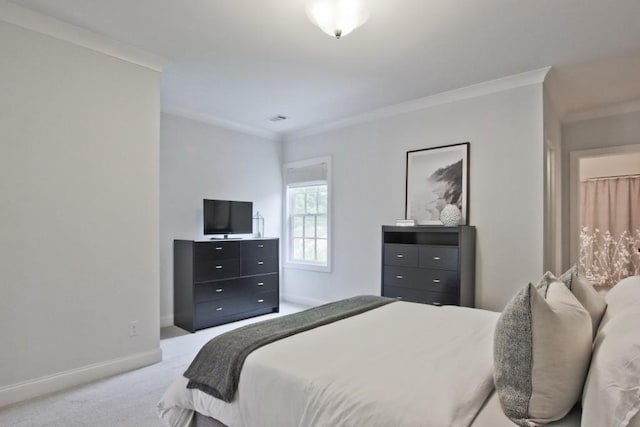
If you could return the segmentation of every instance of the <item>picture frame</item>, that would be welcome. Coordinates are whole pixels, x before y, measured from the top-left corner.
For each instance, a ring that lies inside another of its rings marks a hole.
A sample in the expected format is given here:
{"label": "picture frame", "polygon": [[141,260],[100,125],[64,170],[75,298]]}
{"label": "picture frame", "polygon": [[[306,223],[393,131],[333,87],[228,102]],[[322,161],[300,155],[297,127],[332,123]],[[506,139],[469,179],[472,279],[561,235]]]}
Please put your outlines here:
{"label": "picture frame", "polygon": [[469,215],[469,164],[470,142],[461,143],[409,151],[406,158],[406,170],[405,219],[414,219],[417,225],[443,225],[440,216],[444,207],[450,204],[457,206],[461,214],[460,225],[468,225]]}

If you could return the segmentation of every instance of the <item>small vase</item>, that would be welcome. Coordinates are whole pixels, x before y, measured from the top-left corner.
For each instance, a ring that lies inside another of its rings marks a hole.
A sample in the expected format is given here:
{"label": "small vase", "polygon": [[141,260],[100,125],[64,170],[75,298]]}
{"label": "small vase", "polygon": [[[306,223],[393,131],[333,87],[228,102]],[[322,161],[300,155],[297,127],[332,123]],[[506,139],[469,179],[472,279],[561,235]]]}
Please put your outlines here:
{"label": "small vase", "polygon": [[452,204],[448,204],[442,209],[440,216],[440,221],[446,226],[456,226],[460,224],[462,216],[460,209],[456,206]]}

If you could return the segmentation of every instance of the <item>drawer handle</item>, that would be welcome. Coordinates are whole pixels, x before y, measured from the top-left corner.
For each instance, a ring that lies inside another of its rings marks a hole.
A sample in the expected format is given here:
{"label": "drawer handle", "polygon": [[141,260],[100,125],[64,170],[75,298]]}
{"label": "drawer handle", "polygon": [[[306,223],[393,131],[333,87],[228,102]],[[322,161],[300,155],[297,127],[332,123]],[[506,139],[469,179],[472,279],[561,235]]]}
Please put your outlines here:
{"label": "drawer handle", "polygon": [[440,260],[441,258],[437,256],[435,256],[434,255],[433,260]]}
{"label": "drawer handle", "polygon": [[257,286],[264,286],[264,282],[259,282],[258,281]]}
{"label": "drawer handle", "polygon": [[264,248],[264,245],[262,244],[258,244],[257,247],[260,248]]}
{"label": "drawer handle", "polygon": [[216,293],[220,293],[223,292],[223,289],[220,288],[215,290]]}
{"label": "drawer handle", "polygon": [[258,265],[262,265],[265,263],[262,261],[258,261],[257,263]]}
{"label": "drawer handle", "polygon": [[436,306],[440,306],[443,305],[439,302],[432,302],[432,305]]}
{"label": "drawer handle", "polygon": [[222,247],[217,247],[214,249],[218,250],[222,250],[224,248]]}
{"label": "drawer handle", "polygon": [[215,269],[216,268],[217,269],[221,269],[224,267],[221,265],[216,265]]}
{"label": "drawer handle", "polygon": [[397,254],[396,257],[399,258],[404,258],[404,255],[402,254]]}
{"label": "drawer handle", "polygon": [[439,283],[442,282],[438,279],[435,279],[434,278],[433,283]]}
{"label": "drawer handle", "polygon": [[396,278],[399,279],[403,279],[403,276],[401,275],[397,275]]}
{"label": "drawer handle", "polygon": [[222,307],[218,307],[217,309],[216,307],[216,311],[221,311],[224,309]]}
{"label": "drawer handle", "polygon": [[256,302],[263,303],[264,301],[264,299],[260,299]]}

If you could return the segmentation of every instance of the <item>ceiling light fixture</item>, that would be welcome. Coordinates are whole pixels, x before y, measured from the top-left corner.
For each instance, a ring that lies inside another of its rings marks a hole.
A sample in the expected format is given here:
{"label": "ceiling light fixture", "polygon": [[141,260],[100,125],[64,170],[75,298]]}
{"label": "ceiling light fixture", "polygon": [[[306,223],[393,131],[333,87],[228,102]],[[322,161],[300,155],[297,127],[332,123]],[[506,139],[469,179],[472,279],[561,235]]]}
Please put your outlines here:
{"label": "ceiling light fixture", "polygon": [[337,39],[350,33],[356,28],[360,26],[366,22],[369,16],[369,12],[366,0],[306,0],[306,12],[309,19],[325,33]]}

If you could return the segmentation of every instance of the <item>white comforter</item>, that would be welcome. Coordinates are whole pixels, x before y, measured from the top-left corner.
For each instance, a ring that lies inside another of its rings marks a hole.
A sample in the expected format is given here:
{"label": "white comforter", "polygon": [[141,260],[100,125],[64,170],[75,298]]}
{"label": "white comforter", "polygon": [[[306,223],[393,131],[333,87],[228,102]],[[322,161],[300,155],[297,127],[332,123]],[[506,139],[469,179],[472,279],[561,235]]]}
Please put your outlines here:
{"label": "white comforter", "polygon": [[179,377],[166,392],[158,405],[159,415],[167,426],[188,426],[194,410],[214,418],[231,427],[254,426],[469,426],[493,389],[492,370],[493,332],[499,313],[451,306],[440,307],[404,302],[396,302],[350,318],[280,340],[253,352],[245,361],[236,398],[232,403],[226,403],[197,390],[186,390],[187,379]]}

